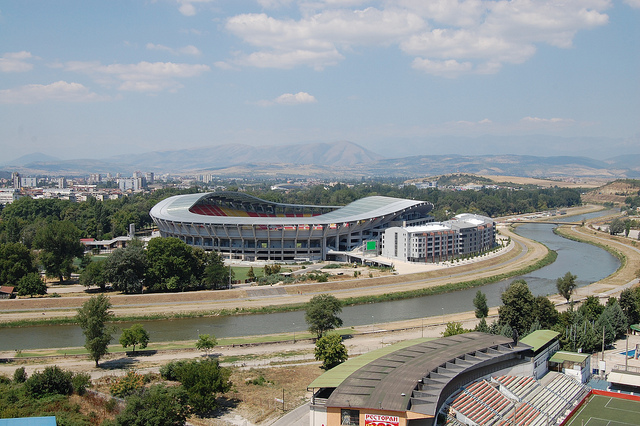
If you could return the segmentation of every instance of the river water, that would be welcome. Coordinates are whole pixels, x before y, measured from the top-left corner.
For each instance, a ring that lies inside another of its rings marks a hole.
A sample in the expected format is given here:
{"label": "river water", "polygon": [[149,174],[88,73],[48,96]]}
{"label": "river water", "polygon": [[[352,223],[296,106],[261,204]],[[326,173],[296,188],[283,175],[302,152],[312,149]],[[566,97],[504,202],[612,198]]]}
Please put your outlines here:
{"label": "river water", "polygon": [[[482,292],[486,294],[489,306],[500,306],[500,294],[514,279],[525,279],[534,295],[556,294],[555,280],[569,271],[576,275],[578,287],[601,280],[615,271],[619,266],[619,261],[604,250],[594,246],[565,239],[553,233],[554,224],[523,224],[516,229],[519,235],[541,242],[559,254],[555,263],[528,274],[481,287]],[[153,342],[195,340],[199,334],[214,334],[217,338],[305,331],[307,326],[304,320],[304,311],[283,313],[150,321],[142,321]],[[345,327],[367,325],[377,328],[375,324],[469,311],[474,309],[473,300],[478,288],[404,300],[345,307],[341,315]],[[17,328],[0,328],[0,351],[71,347],[84,346],[84,337],[78,325],[57,325]],[[573,216],[564,220],[578,222],[584,218],[598,217],[606,213],[598,212],[580,216]],[[112,344],[117,344],[120,329],[130,327],[131,323],[119,323]]]}

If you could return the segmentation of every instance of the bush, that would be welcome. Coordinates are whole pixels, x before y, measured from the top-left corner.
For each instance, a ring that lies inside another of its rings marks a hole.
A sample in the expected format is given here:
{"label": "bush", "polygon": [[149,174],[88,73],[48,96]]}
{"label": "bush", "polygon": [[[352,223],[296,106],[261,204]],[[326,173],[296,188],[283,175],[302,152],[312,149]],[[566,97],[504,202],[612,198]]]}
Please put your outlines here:
{"label": "bush", "polygon": [[73,389],[76,394],[80,395],[84,395],[87,387],[91,386],[91,376],[87,373],[78,373],[73,375],[72,380]]}
{"label": "bush", "polygon": [[63,370],[56,366],[46,367],[42,373],[38,372],[35,373],[25,381],[24,385],[26,394],[37,398],[53,394],[68,395],[73,394],[72,373]]}
{"label": "bush", "polygon": [[110,386],[110,391],[112,395],[120,397],[125,397],[133,394],[144,387],[144,377],[141,375],[133,371],[129,371],[126,375],[119,378]]}
{"label": "bush", "polygon": [[27,379],[27,375],[24,367],[20,367],[14,371],[13,378],[14,383],[24,383]]}
{"label": "bush", "polygon": [[179,381],[178,371],[183,367],[186,362],[185,359],[181,361],[176,361],[170,362],[162,366],[159,371],[161,376],[164,380]]}

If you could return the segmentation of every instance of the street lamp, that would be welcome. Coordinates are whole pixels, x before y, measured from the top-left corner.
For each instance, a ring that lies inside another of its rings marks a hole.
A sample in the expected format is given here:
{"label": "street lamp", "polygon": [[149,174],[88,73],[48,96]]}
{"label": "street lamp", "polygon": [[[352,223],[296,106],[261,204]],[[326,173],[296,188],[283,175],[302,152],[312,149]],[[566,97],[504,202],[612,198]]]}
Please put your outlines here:
{"label": "street lamp", "polygon": [[424,337],[424,316],[421,320],[421,337]]}
{"label": "street lamp", "polygon": [[445,325],[444,312],[444,307],[442,307],[442,311],[443,325]]}
{"label": "street lamp", "polygon": [[293,343],[297,342],[296,341],[295,334],[295,321],[293,324]]}
{"label": "street lamp", "polygon": [[372,333],[374,330],[374,317],[372,314]]}

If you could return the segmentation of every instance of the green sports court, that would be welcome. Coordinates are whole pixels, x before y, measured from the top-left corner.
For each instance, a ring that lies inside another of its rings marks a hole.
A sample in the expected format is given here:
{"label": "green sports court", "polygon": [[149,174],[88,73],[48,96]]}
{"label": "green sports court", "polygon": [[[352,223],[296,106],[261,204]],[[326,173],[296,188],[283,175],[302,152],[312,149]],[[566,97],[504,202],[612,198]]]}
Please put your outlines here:
{"label": "green sports court", "polygon": [[636,401],[618,398],[614,396],[593,394],[588,399],[578,410],[573,416],[564,423],[564,426],[628,426],[640,424],[640,402]]}

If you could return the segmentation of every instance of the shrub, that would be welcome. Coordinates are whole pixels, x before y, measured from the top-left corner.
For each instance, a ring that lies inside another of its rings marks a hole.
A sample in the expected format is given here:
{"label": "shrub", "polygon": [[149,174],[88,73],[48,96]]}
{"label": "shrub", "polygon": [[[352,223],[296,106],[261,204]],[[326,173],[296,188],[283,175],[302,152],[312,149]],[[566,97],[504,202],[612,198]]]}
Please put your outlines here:
{"label": "shrub", "polygon": [[141,375],[133,371],[129,371],[126,375],[119,378],[110,386],[110,391],[112,395],[120,397],[125,397],[131,395],[144,387],[144,377]]}
{"label": "shrub", "polygon": [[183,367],[186,362],[185,359],[181,361],[176,361],[170,362],[162,366],[159,371],[161,376],[164,380],[179,381],[178,371]]}
{"label": "shrub", "polygon": [[13,377],[13,381],[16,383],[24,383],[27,379],[27,375],[24,367],[20,367],[14,371]]}
{"label": "shrub", "polygon": [[73,389],[76,394],[80,395],[84,395],[87,387],[91,386],[91,376],[87,373],[78,373],[73,375],[72,380]]}
{"label": "shrub", "polygon": [[68,395],[73,394],[72,373],[63,370],[56,366],[46,367],[42,373],[38,372],[31,375],[24,383],[26,393],[31,396],[40,398],[38,397],[55,394]]}

